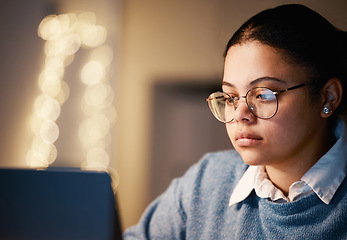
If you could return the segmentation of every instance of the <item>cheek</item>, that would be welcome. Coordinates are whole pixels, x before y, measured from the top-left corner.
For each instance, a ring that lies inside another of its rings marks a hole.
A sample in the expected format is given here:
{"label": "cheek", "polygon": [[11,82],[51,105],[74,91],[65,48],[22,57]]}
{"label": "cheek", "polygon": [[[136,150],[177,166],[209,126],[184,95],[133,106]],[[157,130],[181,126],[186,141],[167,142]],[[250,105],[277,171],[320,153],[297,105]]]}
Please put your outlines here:
{"label": "cheek", "polygon": [[226,127],[228,137],[229,137],[230,142],[232,146],[232,147],[236,148],[234,146],[234,142],[232,140],[232,136],[229,130],[228,129],[230,128]]}
{"label": "cheek", "polygon": [[283,111],[278,112],[278,114],[266,124],[266,130],[262,132],[266,138],[266,144],[272,148],[276,152],[280,151],[284,154],[288,154],[291,152],[295,152],[301,145],[305,145],[309,140],[309,136],[313,134],[316,125],[312,118],[313,113],[308,108],[302,107],[305,105],[300,105],[302,106],[287,108],[282,108]]}
{"label": "cheek", "polygon": [[296,125],[289,122],[281,122],[281,124],[277,122],[274,122],[274,124],[272,124],[266,128],[265,132],[263,132],[265,141],[265,144],[271,146],[275,151],[276,149],[281,151],[288,147],[289,147],[294,143],[296,138],[298,137]]}
{"label": "cheek", "polygon": [[233,124],[231,123],[226,123],[226,130],[229,138],[232,144],[234,144],[233,141]]}

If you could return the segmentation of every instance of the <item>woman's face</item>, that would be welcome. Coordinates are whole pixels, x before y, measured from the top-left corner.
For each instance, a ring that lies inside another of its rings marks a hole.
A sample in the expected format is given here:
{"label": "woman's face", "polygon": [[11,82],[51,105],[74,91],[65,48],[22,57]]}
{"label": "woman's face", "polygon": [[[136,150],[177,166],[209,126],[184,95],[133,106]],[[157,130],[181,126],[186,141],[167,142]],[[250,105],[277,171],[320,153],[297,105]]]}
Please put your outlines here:
{"label": "woman's face", "polygon": [[[322,128],[323,124],[323,119],[320,114],[322,108],[319,98],[314,104],[309,95],[308,87],[301,87],[278,95],[278,110],[275,116],[269,119],[260,119],[254,116],[249,110],[244,99],[239,100],[239,104],[236,110],[234,121],[226,124],[227,131],[230,139],[234,147],[240,154],[245,162],[250,165],[268,165],[285,164],[289,166],[294,163],[297,164],[307,156],[312,156],[312,154],[318,154],[323,132]],[[245,96],[248,90],[254,87],[267,87],[274,91],[280,91],[296,85],[309,82],[306,70],[298,65],[290,64],[284,60],[281,56],[274,48],[258,43],[251,42],[232,46],[229,50],[225,60],[225,64],[223,80],[223,91],[233,97],[240,96]]]}

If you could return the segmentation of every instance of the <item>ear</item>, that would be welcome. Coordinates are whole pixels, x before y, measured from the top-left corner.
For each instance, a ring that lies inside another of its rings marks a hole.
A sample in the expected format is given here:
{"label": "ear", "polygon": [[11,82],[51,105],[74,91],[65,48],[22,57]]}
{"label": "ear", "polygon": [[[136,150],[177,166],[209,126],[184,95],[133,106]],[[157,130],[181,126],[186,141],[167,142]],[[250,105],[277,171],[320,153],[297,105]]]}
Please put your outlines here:
{"label": "ear", "polygon": [[328,81],[324,86],[322,90],[322,107],[321,116],[325,118],[330,117],[334,112],[340,104],[342,97],[343,89],[341,81],[337,78],[332,78],[328,80]]}

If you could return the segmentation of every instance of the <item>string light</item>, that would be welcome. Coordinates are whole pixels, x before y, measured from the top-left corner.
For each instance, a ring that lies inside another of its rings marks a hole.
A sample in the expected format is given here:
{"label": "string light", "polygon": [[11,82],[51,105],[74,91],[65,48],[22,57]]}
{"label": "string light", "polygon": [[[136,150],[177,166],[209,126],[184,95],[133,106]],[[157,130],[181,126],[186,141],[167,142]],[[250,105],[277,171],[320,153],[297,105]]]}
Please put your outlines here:
{"label": "string light", "polygon": [[107,170],[110,158],[107,149],[111,140],[110,129],[115,119],[116,114],[113,105],[113,91],[109,79],[110,71],[109,67],[113,59],[113,49],[105,43],[107,36],[106,28],[96,24],[96,15],[91,12],[85,12],[77,15],[73,13],[46,16],[40,23],[38,29],[38,35],[46,41],[44,46],[45,62],[42,70],[38,78],[38,85],[41,92],[34,102],[34,109],[30,124],[34,135],[31,148],[27,155],[27,165],[31,167],[47,167],[55,161],[58,155],[54,142],[59,138],[59,128],[56,122],[60,115],[63,105],[69,96],[70,92],[68,84],[63,79],[66,66],[73,62],[74,56],[81,47],[94,49],[81,71],[81,81],[86,86],[81,105],[85,118],[80,124],[79,133],[80,141],[83,147],[85,159],[81,164],[82,169],[99,170]]}

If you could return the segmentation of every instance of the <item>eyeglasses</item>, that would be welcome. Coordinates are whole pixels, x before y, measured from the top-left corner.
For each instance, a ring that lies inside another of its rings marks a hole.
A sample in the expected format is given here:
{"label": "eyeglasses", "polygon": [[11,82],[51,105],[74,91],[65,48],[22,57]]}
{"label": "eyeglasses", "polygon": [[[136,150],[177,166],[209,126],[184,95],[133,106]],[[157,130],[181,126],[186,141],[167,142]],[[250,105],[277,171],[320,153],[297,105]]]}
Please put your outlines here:
{"label": "eyeglasses", "polygon": [[238,101],[243,98],[245,98],[246,103],[251,113],[257,117],[261,119],[269,119],[273,117],[277,112],[278,108],[278,100],[277,95],[285,92],[303,87],[308,84],[300,84],[280,91],[275,92],[268,88],[264,87],[256,87],[249,90],[248,91],[245,96],[233,97],[226,93],[222,92],[216,92],[211,94],[206,100],[213,115],[220,121],[224,123],[230,122],[234,120],[236,110],[238,106]]}

